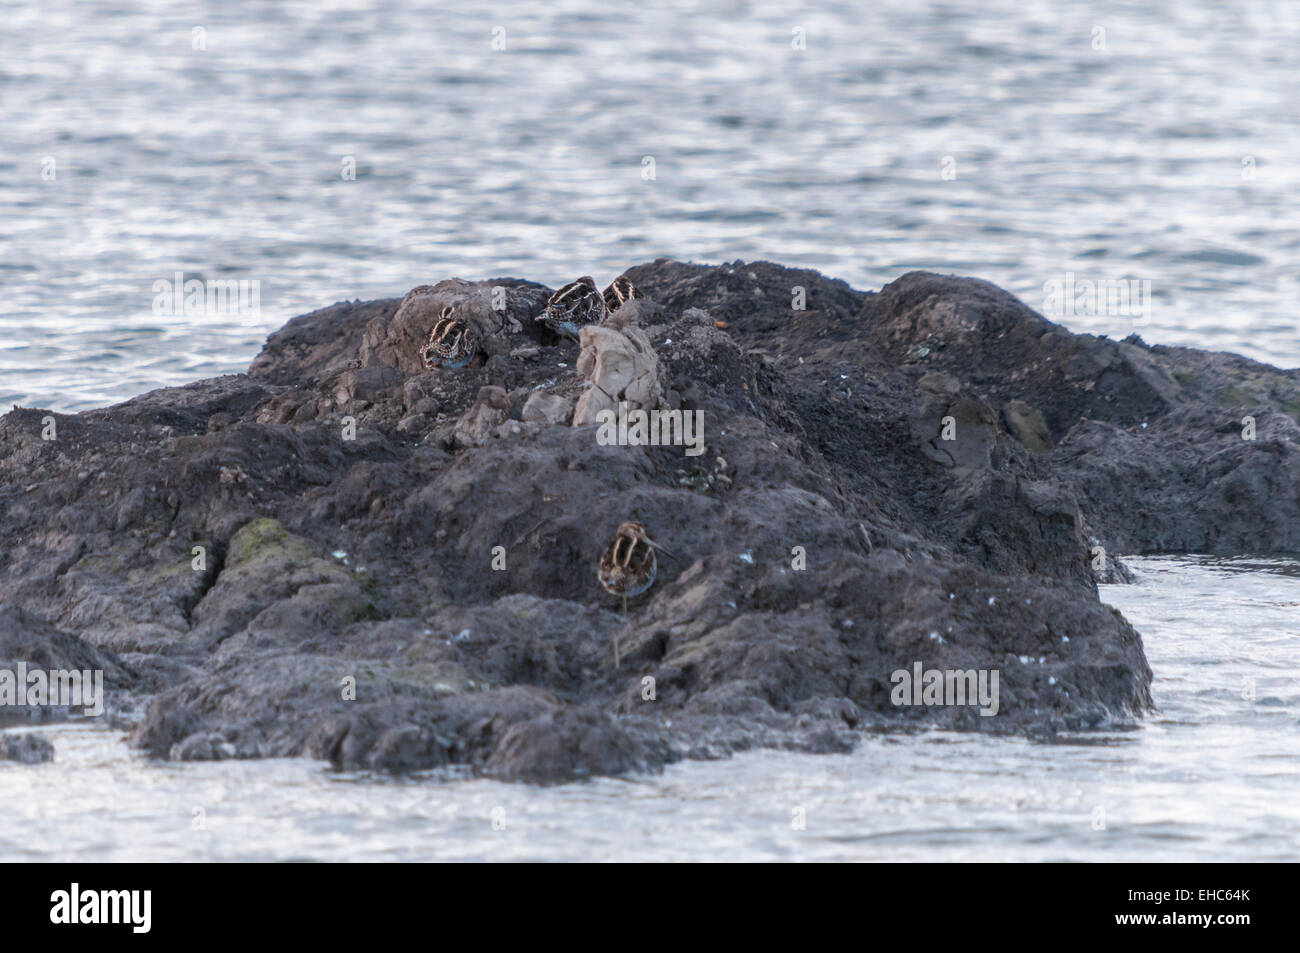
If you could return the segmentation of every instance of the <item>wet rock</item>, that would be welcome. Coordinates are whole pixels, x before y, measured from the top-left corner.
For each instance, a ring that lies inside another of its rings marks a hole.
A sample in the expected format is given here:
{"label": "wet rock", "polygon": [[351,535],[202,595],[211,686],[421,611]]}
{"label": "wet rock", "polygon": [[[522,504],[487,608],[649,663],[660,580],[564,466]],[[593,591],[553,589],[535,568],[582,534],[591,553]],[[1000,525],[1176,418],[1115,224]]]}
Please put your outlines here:
{"label": "wet rock", "polygon": [[[577,344],[548,337],[536,321],[549,289],[516,279],[424,285],[401,301],[345,302],[293,320],[270,338],[248,373],[153,392],[107,409],[56,417],[58,439],[42,440],[44,410],[14,410],[0,421],[0,660],[105,670],[112,705],[132,723],[131,742],[152,756],[186,759],[311,756],[342,770],[407,772],[455,765],[476,774],[540,783],[631,771],[656,771],[680,757],[715,758],[758,747],[841,752],[863,731],[925,725],[1026,734],[1132,723],[1150,709],[1150,672],[1137,631],[1099,600],[1096,583],[1123,579],[1122,553],[1300,551],[1300,375],[1230,356],[1070,334],[987,282],[912,272],[872,294],[811,272],[760,262],[705,266],[661,260],[628,271],[646,297]],[[999,714],[984,718],[968,707],[893,705],[891,675],[913,666],[1000,671]],[[588,423],[619,401],[703,415],[697,455],[683,444],[602,447]],[[621,521],[637,518],[666,550],[653,585],[624,607],[596,584],[596,560]],[[485,348],[471,367],[425,370],[418,354],[438,313],[449,304],[476,324]]]}
{"label": "wet rock", "polygon": [[422,433],[427,430],[431,422],[428,415],[421,413],[402,418],[398,423],[396,428],[399,433],[410,434]]}
{"label": "wet rock", "polygon": [[504,780],[552,783],[599,775],[616,775],[633,771],[652,772],[661,770],[666,759],[666,751],[649,745],[609,715],[585,708],[569,708],[550,712],[513,725],[503,733],[485,765],[485,774]]}
{"label": "wet rock", "polygon": [[475,403],[456,423],[453,432],[453,439],[459,448],[480,447],[494,436],[499,426],[505,422],[509,408],[509,397],[506,391],[500,387],[488,386],[480,389]]}
{"label": "wet rock", "polygon": [[961,382],[952,376],[941,371],[926,373],[918,382],[918,387],[925,392],[939,397],[950,398],[955,397],[961,390]]}
{"label": "wet rock", "polygon": [[423,370],[421,351],[444,308],[450,306],[454,314],[471,322],[477,332],[480,348],[487,355],[506,353],[523,345],[520,335],[534,336],[540,333],[533,326],[532,318],[541,311],[550,292],[544,286],[508,279],[492,282],[468,282],[458,278],[415,288],[406,295],[391,318],[382,313],[368,322],[361,343],[359,359],[363,366],[379,365],[411,374]]}
{"label": "wet rock", "polygon": [[1005,405],[1002,411],[1003,417],[1011,433],[1029,450],[1035,452],[1045,452],[1052,449],[1052,441],[1050,433],[1041,413],[1022,400],[1012,400]]}
{"label": "wet rock", "polygon": [[[55,628],[40,614],[27,611],[21,606],[0,606],[0,669],[13,670],[18,661],[26,662],[31,670],[54,671],[102,672],[105,686],[114,690],[131,688],[137,683],[138,673],[114,652],[94,646],[81,638]],[[5,709],[0,707],[0,720],[4,717]]]}
{"label": "wet rock", "polygon": [[289,532],[275,519],[263,518],[246,523],[232,536],[219,578],[191,613],[191,630],[184,641],[210,651],[236,634],[240,637],[224,648],[224,652],[245,648],[250,640],[268,644],[295,639],[300,632],[316,626],[340,627],[365,615],[371,606],[359,580],[336,561],[317,555],[305,540]]}
{"label": "wet rock", "polygon": [[573,411],[573,402],[560,395],[537,390],[530,396],[522,408],[522,419],[546,425],[567,424]]}
{"label": "wet rock", "polygon": [[372,403],[387,394],[391,389],[400,385],[403,380],[401,373],[392,368],[375,366],[344,371],[326,381],[324,386],[332,398],[336,406],[346,408],[355,401],[364,401]]}
{"label": "wet rock", "polygon": [[220,747],[222,740],[220,736],[212,733],[203,732],[191,735],[171,747],[169,754],[170,761],[211,761],[220,759]]}
{"label": "wet rock", "polygon": [[248,377],[272,384],[301,385],[308,382],[315,383],[336,372],[360,366],[358,343],[367,326],[374,320],[391,319],[400,302],[391,300],[366,302],[344,302],[295,318],[269,337],[266,345],[250,366]]}
{"label": "wet rock", "polygon": [[997,441],[997,423],[995,414],[987,404],[969,395],[960,395],[950,399],[946,395],[922,404],[922,412],[915,421],[915,429],[925,456],[943,465],[967,471],[990,468],[992,461],[992,454]]}
{"label": "wet rock", "polygon": [[54,756],[54,747],[46,738],[33,734],[16,734],[7,732],[0,734],[0,761],[12,761],[24,764],[36,764],[52,761]]}

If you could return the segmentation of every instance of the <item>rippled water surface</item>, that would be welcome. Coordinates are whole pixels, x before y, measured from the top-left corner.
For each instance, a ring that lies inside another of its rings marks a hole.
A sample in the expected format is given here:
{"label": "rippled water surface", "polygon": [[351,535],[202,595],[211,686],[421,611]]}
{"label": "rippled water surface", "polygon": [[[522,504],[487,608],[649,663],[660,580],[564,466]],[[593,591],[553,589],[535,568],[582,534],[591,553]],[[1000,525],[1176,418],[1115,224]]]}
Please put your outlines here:
{"label": "rippled water surface", "polygon": [[[1137,585],[1103,587],[1103,598],[1124,612],[1143,634],[1160,711],[1134,731],[1079,735],[1056,745],[942,732],[867,737],[853,754],[828,757],[759,751],[724,761],[675,765],[659,776],[539,788],[476,780],[379,781],[333,775],[311,761],[154,764],[131,752],[115,732],[69,727],[42,728],[56,745],[56,761],[40,766],[0,765],[0,859],[67,860],[1079,860],[1300,861],[1300,563],[1271,560],[1209,561],[1163,558],[1136,560]],[[792,830],[796,809],[802,809],[805,829]]]}
{"label": "rippled water surface", "polygon": [[[663,3],[501,2],[471,13],[461,4],[302,2],[0,2],[0,402],[76,410],[243,367],[287,318],[345,298],[391,296],[438,277],[518,275],[557,284],[587,271],[602,280],[658,255],[712,262],[769,257],[875,288],[914,267],[985,276],[1042,308],[1046,281],[1149,279],[1150,324],[1099,313],[1059,318],[1073,329],[1232,350],[1289,367],[1300,365],[1300,163],[1300,6],[1287,0],[1226,6],[1214,0],[1071,3],[1006,0]],[[1139,584],[1103,590],[1144,634],[1160,710],[1139,729],[1045,744],[944,733],[868,737],[851,756],[758,752],[722,762],[676,764],[663,775],[539,789],[482,781],[380,780],[334,776],[312,761],[153,765],[129,750],[118,733],[81,726],[46,726],[57,760],[41,766],[0,765],[0,859],[845,859],[1300,860],[1300,564],[1275,561],[1138,560]],[[260,281],[259,314],[155,314],[153,284],[180,271],[187,277]]]}
{"label": "rippled water surface", "polygon": [[[1042,308],[1046,281],[1149,279],[1154,309],[1139,330],[1148,341],[1230,349],[1286,366],[1300,365],[1300,209],[1300,6],[1292,1],[1142,0],[1088,4],[1002,0],[664,3],[455,3],[54,0],[38,4],[0,0],[0,403],[76,410],[247,366],[266,334],[294,315],[346,298],[397,295],[429,279],[515,274],[557,284],[588,271],[603,280],[658,255],[713,262],[756,257],[815,268],[872,289],[914,267],[985,276]],[[260,281],[257,316],[154,314],[154,281],[185,277]],[[1130,317],[1103,314],[1066,317],[1069,327],[1122,337],[1135,329]],[[351,156],[355,181],[340,174]]]}

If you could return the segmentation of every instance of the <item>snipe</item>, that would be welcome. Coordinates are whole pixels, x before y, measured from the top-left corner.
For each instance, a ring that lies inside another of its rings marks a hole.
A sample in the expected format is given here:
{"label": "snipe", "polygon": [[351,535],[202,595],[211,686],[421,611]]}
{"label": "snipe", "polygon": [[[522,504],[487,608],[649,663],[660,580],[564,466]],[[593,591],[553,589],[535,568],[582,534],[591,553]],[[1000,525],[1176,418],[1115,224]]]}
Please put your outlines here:
{"label": "snipe", "polygon": [[[650,539],[643,524],[631,521],[620,523],[613,541],[604,551],[598,564],[598,579],[604,590],[623,599],[623,610],[626,615],[628,599],[647,591],[653,584],[657,575],[657,562],[656,551],[661,551],[672,558],[671,553]],[[619,637],[614,635],[614,654],[615,668],[620,666]]]}
{"label": "snipe", "polygon": [[432,329],[429,340],[421,353],[426,368],[444,367],[453,369],[466,367],[473,359],[478,349],[478,338],[474,328],[467,320],[454,316],[452,306],[446,306]]}
{"label": "snipe", "polygon": [[592,276],[583,276],[559,289],[549,298],[542,314],[536,318],[557,334],[577,340],[582,327],[599,323],[630,300],[642,296],[626,276],[617,277],[603,292],[599,292]]}
{"label": "snipe", "polygon": [[626,276],[619,276],[603,292],[603,298],[607,312],[611,314],[618,310],[622,305],[636,298],[643,296]]}

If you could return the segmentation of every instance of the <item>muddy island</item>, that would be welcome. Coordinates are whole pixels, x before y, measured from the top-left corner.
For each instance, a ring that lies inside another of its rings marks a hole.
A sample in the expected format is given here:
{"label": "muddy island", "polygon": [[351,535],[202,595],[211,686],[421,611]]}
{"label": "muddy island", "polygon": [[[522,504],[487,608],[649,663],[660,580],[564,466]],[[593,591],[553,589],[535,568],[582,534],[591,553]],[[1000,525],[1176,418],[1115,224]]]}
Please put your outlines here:
{"label": "muddy island", "polygon": [[[705,266],[660,259],[625,273],[641,294],[573,342],[536,321],[552,289],[525,280],[441,281],[394,300],[343,302],[293,320],[272,336],[247,373],[207,380],[76,415],[19,407],[0,418],[0,665],[103,671],[109,718],[149,755],[180,760],[310,756],[344,770],[415,771],[445,767],[508,780],[552,782],[660,768],[682,758],[715,758],[756,747],[846,752],[864,732],[936,727],[1052,736],[1137,722],[1153,705],[1141,635],[1098,597],[1098,581],[1124,581],[1123,553],[1300,553],[1300,375],[1226,354],[1072,334],[986,281],[910,272],[876,292],[766,262]],[[658,558],[654,584],[624,605],[597,582],[597,561],[624,522],[634,521],[675,558]],[[922,669],[997,672],[997,705],[894,703],[892,674]],[[420,354],[448,305],[477,347],[468,366],[427,368]],[[699,426],[691,441],[610,439],[609,419],[635,413]],[[49,753],[6,741],[14,759],[40,760]],[[0,710],[0,725],[51,713]]]}

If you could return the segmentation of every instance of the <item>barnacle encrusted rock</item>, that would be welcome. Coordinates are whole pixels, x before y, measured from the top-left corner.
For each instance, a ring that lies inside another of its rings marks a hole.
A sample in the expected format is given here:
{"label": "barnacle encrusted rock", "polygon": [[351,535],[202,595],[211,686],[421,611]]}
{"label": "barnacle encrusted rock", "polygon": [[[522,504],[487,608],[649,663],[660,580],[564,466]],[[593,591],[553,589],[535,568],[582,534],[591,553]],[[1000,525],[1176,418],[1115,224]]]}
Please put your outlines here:
{"label": "barnacle encrusted rock", "polygon": [[[17,408],[0,421],[0,661],[104,670],[111,716],[147,754],[187,760],[310,755],[347,770],[408,771],[454,765],[502,779],[547,782],[629,771],[652,771],[681,758],[713,758],[763,745],[822,752],[845,750],[863,730],[916,725],[1041,734],[1132,722],[1150,707],[1150,673],[1138,632],[1099,599],[1096,580],[1122,578],[1122,552],[1300,552],[1300,375],[1227,355],[1071,334],[987,282],[912,272],[872,294],[808,271],[761,262],[706,266],[660,260],[627,272],[644,295],[577,343],[548,338],[535,320],[551,289],[518,279],[438,282],[396,300],[341,303],[294,319],[272,336],[249,370],[74,415]],[[996,717],[958,706],[900,708],[891,702],[891,674],[921,661],[926,668],[999,670],[1001,698]],[[681,446],[603,446],[587,422],[617,402],[703,414],[707,453],[689,458]],[[677,557],[624,613],[596,583],[596,561],[618,524],[632,518]],[[485,360],[461,369],[424,369],[419,352],[439,311],[453,303],[482,331]],[[805,310],[789,308],[794,286],[805,288]],[[57,440],[41,439],[46,416],[57,419]],[[1107,550],[1106,570],[1093,569],[1097,546]]]}

